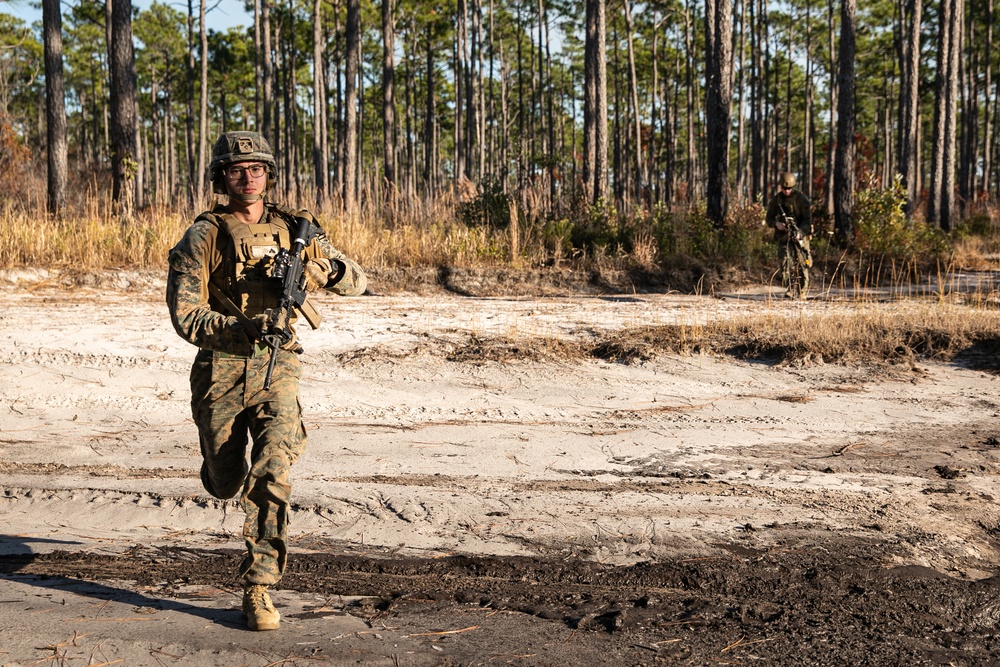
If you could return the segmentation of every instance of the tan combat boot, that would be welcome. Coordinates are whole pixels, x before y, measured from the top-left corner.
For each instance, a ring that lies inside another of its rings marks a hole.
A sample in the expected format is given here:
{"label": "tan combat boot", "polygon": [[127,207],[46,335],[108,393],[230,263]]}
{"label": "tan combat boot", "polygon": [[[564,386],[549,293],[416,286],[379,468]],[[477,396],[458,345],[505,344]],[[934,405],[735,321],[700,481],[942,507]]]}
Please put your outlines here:
{"label": "tan combat boot", "polygon": [[273,604],[268,594],[266,585],[248,585],[244,588],[243,605],[243,612],[246,617],[249,628],[256,631],[275,630],[279,628],[280,616]]}

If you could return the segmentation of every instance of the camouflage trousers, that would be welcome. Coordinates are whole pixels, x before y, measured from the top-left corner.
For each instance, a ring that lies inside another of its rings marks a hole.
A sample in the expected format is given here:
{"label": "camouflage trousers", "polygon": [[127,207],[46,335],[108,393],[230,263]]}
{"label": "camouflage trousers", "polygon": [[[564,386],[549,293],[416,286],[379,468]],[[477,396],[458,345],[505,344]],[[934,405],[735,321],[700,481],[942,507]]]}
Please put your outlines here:
{"label": "camouflage trousers", "polygon": [[[287,558],[287,532],[290,492],[290,467],[305,450],[306,438],[299,400],[300,360],[294,352],[279,350],[270,389],[265,391],[263,387],[270,351],[250,358],[230,356],[201,349],[191,369],[192,415],[198,428],[203,461],[201,475],[204,488],[216,498],[231,499],[242,489],[239,502],[245,513],[244,534],[247,552],[239,573],[247,583],[270,585],[278,582],[283,574]],[[252,442],[248,463],[247,446]]]}
{"label": "camouflage trousers", "polygon": [[782,286],[787,289],[792,288],[795,281],[791,271],[797,270],[800,277],[798,288],[803,292],[808,291],[810,279],[810,268],[812,264],[810,241],[808,237],[801,240],[801,244],[789,241],[788,235],[779,233],[776,237],[779,264],[782,272]]}

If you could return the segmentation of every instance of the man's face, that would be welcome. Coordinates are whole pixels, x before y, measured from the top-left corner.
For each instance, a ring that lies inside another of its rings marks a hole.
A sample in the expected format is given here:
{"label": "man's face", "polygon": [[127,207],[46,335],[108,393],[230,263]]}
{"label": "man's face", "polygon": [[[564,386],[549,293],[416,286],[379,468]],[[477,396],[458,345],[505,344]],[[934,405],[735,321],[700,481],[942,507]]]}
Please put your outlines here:
{"label": "man's face", "polygon": [[788,196],[792,193],[793,188],[790,186],[782,186],[781,189],[782,194],[787,197]]}
{"label": "man's face", "polygon": [[227,191],[230,196],[240,200],[255,199],[265,193],[267,182],[267,170],[265,165],[259,162],[249,161],[235,163],[225,168],[224,175]]}

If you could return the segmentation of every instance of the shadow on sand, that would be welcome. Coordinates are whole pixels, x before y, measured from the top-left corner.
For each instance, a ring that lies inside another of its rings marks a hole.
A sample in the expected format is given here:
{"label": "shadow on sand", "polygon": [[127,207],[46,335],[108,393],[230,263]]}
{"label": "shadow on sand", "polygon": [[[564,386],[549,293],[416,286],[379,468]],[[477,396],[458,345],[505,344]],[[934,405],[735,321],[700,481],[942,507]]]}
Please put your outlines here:
{"label": "shadow on sand", "polygon": [[[0,579],[30,585],[49,590],[55,590],[105,601],[112,601],[131,606],[159,611],[172,611],[191,615],[228,628],[247,629],[240,610],[236,608],[216,608],[199,606],[172,599],[150,597],[138,592],[84,579],[35,574],[31,572],[31,565],[41,556],[32,548],[32,544],[43,544],[50,548],[59,545],[65,545],[69,550],[81,543],[73,541],[35,538],[0,534]],[[93,558],[101,558],[94,553]]]}

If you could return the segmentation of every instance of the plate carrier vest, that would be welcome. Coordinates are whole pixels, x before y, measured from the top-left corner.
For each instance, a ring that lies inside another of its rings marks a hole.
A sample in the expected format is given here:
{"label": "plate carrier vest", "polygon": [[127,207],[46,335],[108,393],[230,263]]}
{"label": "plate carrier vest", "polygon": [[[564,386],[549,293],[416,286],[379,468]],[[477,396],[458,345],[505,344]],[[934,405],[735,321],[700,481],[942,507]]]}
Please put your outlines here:
{"label": "plate carrier vest", "polygon": [[[265,216],[268,222],[247,225],[228,213],[217,210],[200,214],[195,221],[203,220],[209,222],[225,233],[218,236],[217,247],[222,256],[223,272],[221,285],[213,274],[211,280],[220,291],[231,299],[247,317],[252,318],[268,309],[277,307],[280,296],[280,284],[270,276],[274,258],[282,248],[291,249],[290,219],[305,212],[266,203]],[[227,312],[225,304],[215,302],[212,309]]]}

